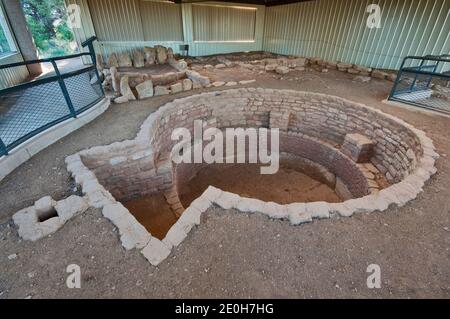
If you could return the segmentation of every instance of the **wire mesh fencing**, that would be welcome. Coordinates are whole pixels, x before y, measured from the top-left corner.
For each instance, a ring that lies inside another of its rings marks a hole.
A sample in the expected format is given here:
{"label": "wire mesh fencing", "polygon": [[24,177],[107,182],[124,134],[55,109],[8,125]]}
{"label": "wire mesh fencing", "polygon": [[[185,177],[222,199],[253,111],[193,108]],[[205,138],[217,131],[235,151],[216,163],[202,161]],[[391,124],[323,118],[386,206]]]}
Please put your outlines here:
{"label": "wire mesh fencing", "polygon": [[389,100],[405,103],[419,107],[430,109],[440,112],[450,114],[450,56],[406,57],[404,60],[389,98]]}
{"label": "wire mesh fencing", "polygon": [[66,72],[60,72],[56,62],[86,55],[90,56],[89,52],[81,54],[53,59],[38,60],[30,62],[25,62],[2,66],[0,68],[12,68],[31,63],[40,63],[49,62],[55,67],[53,71],[40,78],[1,90],[0,91],[0,156],[5,155],[10,151],[30,138],[63,121],[76,117],[96,104],[103,99],[104,93],[95,64],[81,66]]}

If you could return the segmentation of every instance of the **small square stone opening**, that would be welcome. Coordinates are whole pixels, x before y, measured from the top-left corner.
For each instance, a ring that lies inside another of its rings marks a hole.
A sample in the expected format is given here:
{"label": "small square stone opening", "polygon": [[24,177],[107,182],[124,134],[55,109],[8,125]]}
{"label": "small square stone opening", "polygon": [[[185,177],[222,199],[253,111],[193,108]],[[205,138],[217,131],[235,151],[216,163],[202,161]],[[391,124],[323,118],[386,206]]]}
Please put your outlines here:
{"label": "small square stone opening", "polygon": [[57,217],[58,217],[58,214],[55,208],[53,207],[52,207],[42,211],[37,211],[36,213],[39,222],[44,222],[52,218]]}

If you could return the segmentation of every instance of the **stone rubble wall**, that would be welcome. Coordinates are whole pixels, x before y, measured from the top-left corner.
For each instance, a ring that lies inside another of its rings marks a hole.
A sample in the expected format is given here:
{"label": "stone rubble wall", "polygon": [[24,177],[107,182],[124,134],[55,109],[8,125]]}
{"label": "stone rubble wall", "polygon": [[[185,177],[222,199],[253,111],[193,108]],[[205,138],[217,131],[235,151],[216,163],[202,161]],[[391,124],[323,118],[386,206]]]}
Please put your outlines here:
{"label": "stone rubble wall", "polygon": [[[115,83],[121,81],[122,77],[126,76],[130,78],[129,88],[133,89],[137,88],[136,98],[143,99],[158,95],[173,94],[198,88],[214,86],[214,87],[244,85],[256,80],[233,82],[218,81],[210,83],[210,79],[195,72],[205,69],[221,69],[239,66],[261,74],[268,72],[275,72],[281,75],[288,74],[291,70],[305,71],[307,67],[325,73],[331,69],[336,70],[354,75],[354,81],[368,82],[373,78],[395,82],[397,74],[393,72],[369,68],[364,66],[344,63],[337,61],[327,61],[316,57],[310,58],[295,56],[270,56],[265,59],[263,54],[257,59],[250,61],[238,61],[234,62],[229,60],[235,58],[234,55],[190,58],[183,60],[176,60],[171,49],[160,46],[154,48],[135,49],[131,56],[126,52],[119,55],[112,53],[105,64],[102,56],[98,56],[100,74],[104,80],[103,85],[106,90],[113,89],[116,96],[114,103],[123,103],[136,99],[129,92],[126,84],[123,90],[118,90]],[[177,72],[172,72],[160,75],[154,75],[132,72],[117,72],[117,68],[132,66],[137,69],[151,66],[155,64],[166,64],[170,64]],[[150,94],[140,94],[138,85],[149,81],[154,87]],[[187,85],[183,84],[179,75],[175,79],[174,74],[181,74],[192,82]],[[188,62],[197,62],[214,61],[215,65],[208,64],[204,65],[193,64],[190,68]]]}
{"label": "stone rubble wall", "polygon": [[94,148],[88,151],[80,152],[81,159],[85,166],[94,173],[98,180],[117,200],[126,201],[147,195],[164,191],[170,188],[172,183],[171,171],[156,170],[154,154],[150,149],[148,145],[130,142],[123,147],[115,147],[114,143],[111,147],[104,147]]}
{"label": "stone rubble wall", "polygon": [[409,174],[415,167],[417,160],[422,154],[419,138],[409,129],[404,126],[404,122],[359,104],[336,97],[326,95],[296,91],[247,88],[242,88],[212,93],[205,93],[195,96],[182,99],[183,103],[179,107],[169,108],[156,120],[152,128],[155,137],[152,142],[152,148],[163,154],[169,152],[175,143],[171,139],[172,128],[183,127],[190,129],[193,133],[193,119],[215,120],[217,128],[236,127],[270,127],[270,114],[274,112],[282,114],[289,113],[289,123],[287,131],[306,135],[328,143],[339,148],[343,143],[347,133],[360,133],[375,143],[372,162],[386,177],[389,182],[394,183],[399,181]]}
{"label": "stone rubble wall", "polygon": [[[127,52],[123,52],[119,54],[113,53],[109,55],[106,60],[102,55],[97,54],[97,67],[102,80],[102,84],[105,90],[113,90],[115,98],[112,100],[116,103],[124,103],[137,99],[144,99],[157,95],[168,94],[172,92],[167,89],[162,91],[161,87],[174,85],[183,87],[180,91],[192,89],[192,83],[186,85],[186,81],[182,82],[186,78],[187,64],[184,60],[177,60],[171,48],[167,48],[163,46],[155,46],[154,48],[148,47],[134,49],[131,54]],[[176,72],[168,72],[164,74],[156,74],[146,73],[144,68],[150,67],[156,64],[164,64],[171,65]],[[134,72],[126,71],[132,67],[137,71]]]}
{"label": "stone rubble wall", "polygon": [[324,167],[338,178],[343,181],[348,190],[351,194],[353,198],[358,198],[369,194],[369,186],[367,180],[364,175],[359,169],[356,163],[333,147],[319,140],[311,138],[300,133],[296,134],[290,133],[280,133],[280,151],[292,154],[307,159]]}
{"label": "stone rubble wall", "polygon": [[[360,65],[344,63],[337,61],[329,61],[316,57],[286,56],[279,56],[259,57],[255,56],[255,59],[248,61],[239,61],[235,62],[231,65],[224,65],[227,67],[232,66],[235,64],[253,71],[261,73],[268,72],[274,72],[283,75],[287,74],[291,71],[295,70],[300,71],[305,71],[307,67],[311,68],[323,73],[327,73],[331,69],[336,70],[354,75],[356,80],[364,82],[370,81],[373,78],[394,82],[398,74],[394,71],[387,71],[370,68]],[[197,70],[201,70],[203,68],[212,68],[212,65],[206,65],[202,67],[197,65],[193,67]],[[239,56],[235,57],[228,55],[227,58],[231,59],[235,58],[239,60]],[[216,57],[211,57],[209,61],[213,60]],[[221,65],[219,63],[216,68]]]}
{"label": "stone rubble wall", "polygon": [[[371,193],[369,181],[365,174],[365,170],[349,158],[331,146],[319,140],[308,137],[300,133],[280,133],[280,162],[290,159],[301,165],[309,170],[302,173],[309,175],[313,178],[321,181],[334,189],[336,188],[336,177],[344,183],[346,191],[350,193],[348,198],[357,198],[365,196]],[[176,192],[181,193],[189,187],[189,182],[203,169],[209,165],[205,163],[191,164],[181,163],[174,166],[174,181]],[[248,151],[246,155],[248,159]]]}

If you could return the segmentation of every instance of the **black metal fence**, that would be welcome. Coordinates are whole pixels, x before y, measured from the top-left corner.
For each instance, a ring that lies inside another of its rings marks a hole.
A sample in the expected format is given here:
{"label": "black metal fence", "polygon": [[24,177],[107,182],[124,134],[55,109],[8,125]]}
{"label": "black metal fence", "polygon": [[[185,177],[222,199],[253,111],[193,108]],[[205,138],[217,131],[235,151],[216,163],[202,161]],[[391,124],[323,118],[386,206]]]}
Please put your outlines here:
{"label": "black metal fence", "polygon": [[[90,52],[60,57],[15,63],[6,65],[1,65],[0,69],[12,69],[35,63],[50,64],[54,70],[44,76],[18,85],[0,90],[0,156],[7,155],[9,151],[36,135],[55,125],[71,118],[75,118],[102,100],[104,95],[100,78],[96,66],[95,55],[92,44],[95,38],[91,38],[83,45],[89,47]],[[74,59],[86,57],[92,61],[87,65],[81,65],[74,69],[60,69],[59,64]]]}
{"label": "black metal fence", "polygon": [[419,57],[409,56],[404,59],[396,80],[388,100],[405,103],[416,106],[450,114],[450,55],[443,55],[441,56],[431,56]]}

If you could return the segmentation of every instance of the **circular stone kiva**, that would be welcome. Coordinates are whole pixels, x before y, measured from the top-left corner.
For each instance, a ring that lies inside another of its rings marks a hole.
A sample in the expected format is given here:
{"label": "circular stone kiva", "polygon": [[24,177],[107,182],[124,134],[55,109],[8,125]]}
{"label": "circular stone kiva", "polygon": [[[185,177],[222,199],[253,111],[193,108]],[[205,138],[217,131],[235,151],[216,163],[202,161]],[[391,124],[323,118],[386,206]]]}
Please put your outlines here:
{"label": "circular stone kiva", "polygon": [[[212,205],[218,205],[223,208],[263,214],[272,218],[285,219],[296,225],[317,219],[386,210],[391,205],[402,206],[413,199],[421,192],[425,182],[436,172],[435,161],[438,157],[431,140],[421,131],[399,119],[375,109],[334,96],[300,91],[253,88],[241,88],[204,93],[175,100],[164,105],[146,119],[135,139],[91,148],[70,156],[66,159],[67,167],[86,195],[91,206],[103,208],[103,214],[118,227],[123,247],[142,249],[142,253],[153,265],[157,265],[169,255],[172,247],[180,244],[194,226],[199,224],[201,215]],[[193,120],[201,119],[210,125],[222,130],[230,127],[253,128],[278,128],[280,132],[280,151],[302,157],[321,166],[336,176],[351,198],[340,203],[315,202],[311,203],[293,203],[284,205],[241,196],[210,187],[187,207],[179,207],[178,187],[185,182],[186,167],[175,165],[171,160],[171,151],[176,142],[170,138],[174,128],[193,128]],[[147,232],[119,201],[124,201],[162,191],[181,216],[161,241]],[[379,175],[386,183],[382,187],[374,182],[373,175]]]}

